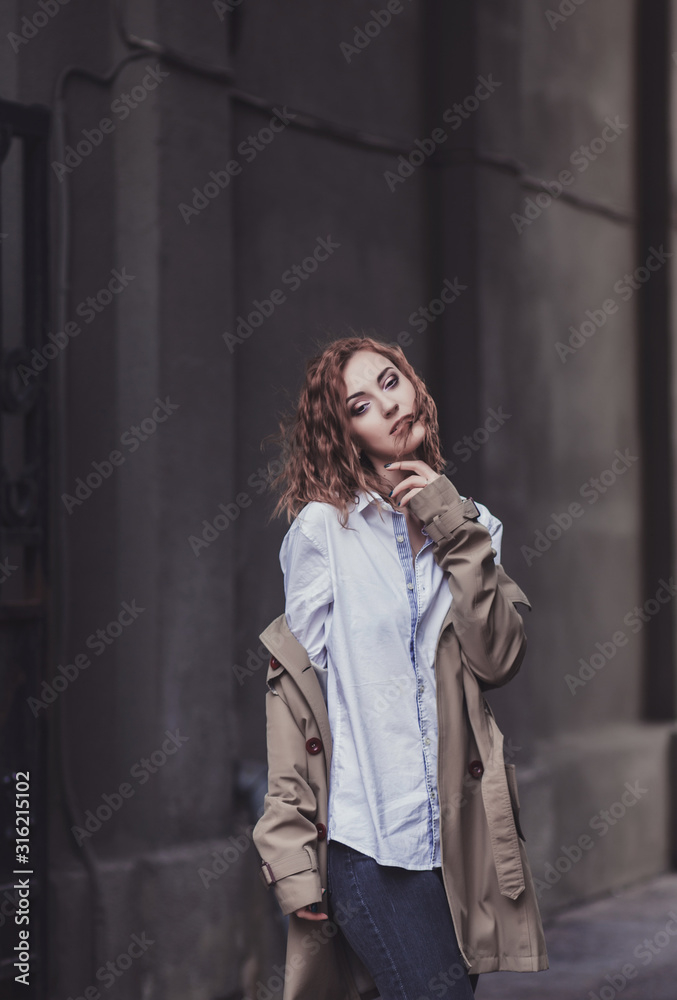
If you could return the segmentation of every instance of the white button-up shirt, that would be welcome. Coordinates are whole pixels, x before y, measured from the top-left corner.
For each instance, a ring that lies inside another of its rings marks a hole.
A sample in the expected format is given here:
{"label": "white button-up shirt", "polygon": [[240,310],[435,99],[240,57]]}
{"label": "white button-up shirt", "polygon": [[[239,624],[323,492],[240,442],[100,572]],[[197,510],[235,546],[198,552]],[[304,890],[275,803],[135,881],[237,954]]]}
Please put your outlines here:
{"label": "white button-up shirt", "polygon": [[[350,512],[347,529],[341,526],[335,506],[314,500],[301,510],[284,537],[280,552],[285,591],[285,617],[290,630],[306,650],[323,688],[332,736],[332,756],[329,787],[327,841],[335,839],[375,859],[379,863],[418,871],[441,866],[437,769],[437,718],[435,653],[441,627],[452,600],[447,574],[435,561],[429,536],[414,561],[404,513],[394,510],[375,493],[361,493]],[[480,522],[490,531],[496,564],[500,562],[503,525],[477,500]]]}

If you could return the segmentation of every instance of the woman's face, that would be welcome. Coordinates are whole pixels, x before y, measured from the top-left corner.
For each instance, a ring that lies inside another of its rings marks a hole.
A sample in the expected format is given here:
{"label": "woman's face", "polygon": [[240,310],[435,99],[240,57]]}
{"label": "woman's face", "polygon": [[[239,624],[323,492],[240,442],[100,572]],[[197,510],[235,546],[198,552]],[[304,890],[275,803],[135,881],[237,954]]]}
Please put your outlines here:
{"label": "woman's face", "polygon": [[[358,447],[363,449],[377,469],[391,460],[417,456],[413,454],[425,438],[425,429],[420,419],[412,424],[415,396],[415,390],[411,381],[383,356],[369,349],[363,349],[356,352],[348,361],[343,369],[346,405],[353,437]],[[405,417],[396,428],[394,424]]]}

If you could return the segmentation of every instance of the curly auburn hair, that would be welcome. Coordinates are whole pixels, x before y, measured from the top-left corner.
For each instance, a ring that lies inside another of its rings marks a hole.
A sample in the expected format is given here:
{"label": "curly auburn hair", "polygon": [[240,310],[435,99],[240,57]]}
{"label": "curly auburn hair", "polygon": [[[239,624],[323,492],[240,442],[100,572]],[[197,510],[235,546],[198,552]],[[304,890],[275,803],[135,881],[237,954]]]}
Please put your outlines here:
{"label": "curly auburn hair", "polygon": [[270,480],[269,487],[281,494],[269,521],[286,509],[288,523],[311,501],[329,502],[339,510],[341,526],[347,527],[348,514],[357,493],[374,491],[395,509],[389,494],[391,484],[377,472],[370,460],[353,440],[349,413],[345,401],[344,366],[357,351],[369,349],[383,356],[413,383],[415,390],[413,421],[421,419],[425,427],[425,438],[417,450],[418,455],[438,473],[446,466],[440,452],[437,408],[422,379],[415,371],[399,346],[393,346],[372,337],[361,335],[334,340],[306,362],[306,373],[295,410],[278,421],[279,433],[263,439],[282,443],[282,471]]}

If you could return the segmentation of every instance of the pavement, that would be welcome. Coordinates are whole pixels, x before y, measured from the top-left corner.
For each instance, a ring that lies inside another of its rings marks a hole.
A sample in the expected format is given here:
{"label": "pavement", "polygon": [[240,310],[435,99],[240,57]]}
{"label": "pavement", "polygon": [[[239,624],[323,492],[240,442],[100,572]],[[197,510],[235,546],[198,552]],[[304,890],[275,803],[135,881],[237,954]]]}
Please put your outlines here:
{"label": "pavement", "polygon": [[550,969],[536,973],[498,972],[480,975],[475,1000],[629,1000],[677,1000],[677,873],[669,873],[656,878],[561,912],[543,922]]}

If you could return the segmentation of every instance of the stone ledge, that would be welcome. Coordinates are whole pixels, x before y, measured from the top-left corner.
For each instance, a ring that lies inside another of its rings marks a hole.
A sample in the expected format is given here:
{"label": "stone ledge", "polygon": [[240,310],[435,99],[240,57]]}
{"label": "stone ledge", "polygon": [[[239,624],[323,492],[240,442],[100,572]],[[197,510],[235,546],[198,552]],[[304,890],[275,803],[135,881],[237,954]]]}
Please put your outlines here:
{"label": "stone ledge", "polygon": [[521,806],[521,822],[526,836],[529,859],[543,917],[560,909],[659,874],[671,868],[673,851],[672,835],[675,795],[671,778],[677,758],[677,723],[622,723],[538,742],[534,756],[539,764],[517,769]]}

